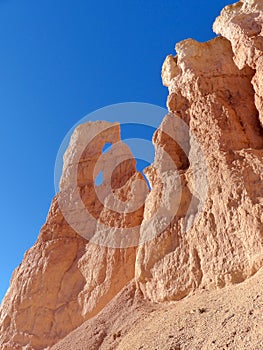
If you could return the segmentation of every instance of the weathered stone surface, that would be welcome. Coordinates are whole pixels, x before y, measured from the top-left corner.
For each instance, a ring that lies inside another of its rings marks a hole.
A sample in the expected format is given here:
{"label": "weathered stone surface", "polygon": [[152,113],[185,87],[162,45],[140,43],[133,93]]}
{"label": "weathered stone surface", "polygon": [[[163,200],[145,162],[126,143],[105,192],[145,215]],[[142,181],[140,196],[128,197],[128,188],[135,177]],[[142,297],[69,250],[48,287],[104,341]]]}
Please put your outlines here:
{"label": "weathered stone surface", "polygon": [[[74,185],[74,169],[76,169],[78,190],[83,201],[87,201],[86,205],[96,218],[95,223],[109,215],[101,202],[96,199],[93,184],[93,167],[102,153],[102,149],[105,143],[117,143],[120,139],[120,129],[118,124],[97,122],[80,125],[72,135],[71,142],[65,156],[65,164],[61,181],[62,192],[54,198],[46,223],[42,228],[38,241],[26,254],[22,263],[13,274],[11,285],[1,306],[0,316],[1,322],[0,344],[2,349],[43,349],[57,342],[86,320],[94,315],[104,307],[134,276],[135,255],[136,249],[133,247],[124,249],[112,248],[90,242],[76,233],[66,220],[84,219],[83,223],[87,225],[91,224],[89,218],[80,216],[77,210],[68,216],[67,210],[72,210],[71,206],[76,204],[76,189]],[[130,186],[139,178],[142,183],[142,176],[136,172],[134,158],[122,162],[122,157],[121,162],[115,169],[111,179],[114,190],[124,203],[128,197],[133,197],[134,187]],[[116,155],[109,154],[108,158],[101,161],[100,168],[108,172],[110,167],[117,162]],[[127,154],[131,155],[125,145],[118,143],[118,154],[120,158]],[[139,226],[142,219],[143,206],[135,214],[133,224]],[[89,147],[85,147],[88,137],[98,134]],[[98,227],[94,225],[88,232],[96,236]],[[61,200],[68,200],[68,207],[61,205]],[[120,217],[116,223],[122,224]],[[108,193],[104,193],[106,202]],[[107,187],[104,182],[100,187]]]}
{"label": "weathered stone surface", "polygon": [[259,113],[261,124],[263,127],[263,85],[262,80],[263,58],[263,0],[245,0],[226,7],[222,10],[221,14],[216,20],[213,27],[215,32],[222,35],[230,41],[233,49],[235,64],[241,69],[248,65],[250,67],[254,70],[254,74],[252,82],[255,92],[255,103]]}
{"label": "weathered stone surface", "polygon": [[[168,201],[165,205],[168,211],[177,213],[168,228],[154,239],[139,247],[136,260],[136,276],[137,284],[146,298],[155,301],[178,300],[198,288],[215,288],[242,281],[256,272],[263,263],[263,198],[263,162],[263,135],[254,103],[254,92],[251,82],[253,72],[250,67],[238,68],[232,58],[233,54],[229,41],[221,36],[206,43],[199,43],[191,39],[182,42],[176,45],[177,57],[168,56],[163,67],[163,82],[169,87],[168,108],[187,123],[194,134],[205,155],[209,186],[208,199],[191,229],[185,230],[189,225],[188,206],[195,197],[197,214],[199,198],[196,187],[191,182],[193,164],[198,164],[200,156],[190,138],[188,162],[183,161],[182,151],[176,150],[177,158],[173,157],[179,171],[182,190],[180,195],[178,191],[179,184],[171,181],[171,176],[175,178],[176,174],[169,171],[169,166],[164,168],[163,146],[164,142],[161,137],[154,137],[157,146],[155,162],[148,171],[158,175],[158,181],[153,182],[153,191],[146,200],[145,215],[157,207],[164,188]],[[172,209],[171,196],[177,192],[177,198],[181,196],[181,202],[177,210],[175,201]],[[150,230],[158,230],[158,222]],[[173,117],[166,116],[163,124]],[[175,128],[174,139],[178,138]]]}
{"label": "weathered stone surface", "polygon": [[[138,173],[130,150],[120,140],[120,127],[118,123],[97,122],[81,125],[75,131],[65,155],[60,193],[54,198],[45,224],[35,245],[25,255],[23,262],[14,273],[10,287],[0,308],[0,348],[7,350],[42,350],[58,343],[53,349],[74,349],[75,343],[70,341],[70,332],[87,320],[80,329],[72,333],[73,341],[81,335],[77,348],[101,349],[129,348],[127,337],[120,339],[122,332],[127,335],[130,323],[135,324],[146,308],[148,313],[162,307],[151,302],[176,301],[197,291],[206,299],[205,295],[225,295],[206,291],[242,282],[256,273],[263,265],[263,206],[262,55],[262,1],[247,0],[224,8],[213,29],[223,35],[204,44],[188,39],[176,45],[177,56],[169,55],[164,63],[162,72],[163,84],[169,88],[167,103],[169,111],[153,138],[156,151],[154,163],[145,170],[152,188],[149,194],[142,174]],[[180,346],[214,348],[209,342],[190,342],[187,338]],[[103,170],[103,184],[94,187],[94,179]],[[136,328],[131,334],[132,344],[138,346]],[[241,348],[244,329],[233,348]],[[102,150],[106,143],[113,144],[105,154]],[[104,308],[123,288],[122,292],[112,304]],[[208,319],[217,330],[216,318]],[[255,327],[254,338],[263,333]],[[163,310],[156,318],[157,322],[163,319]],[[133,316],[124,310],[127,303]],[[160,347],[164,349],[165,340],[160,340]],[[260,346],[256,338],[251,346]],[[223,346],[226,344],[216,337],[217,342]],[[231,285],[225,291],[235,291]],[[57,343],[66,335],[65,342]],[[244,312],[236,305],[237,312]],[[148,340],[150,346],[157,343]],[[192,336],[191,330],[184,335]],[[148,335],[142,332],[143,340]],[[247,317],[240,317],[242,323]],[[119,321],[118,312],[123,316]],[[226,304],[231,306],[233,299]]]}

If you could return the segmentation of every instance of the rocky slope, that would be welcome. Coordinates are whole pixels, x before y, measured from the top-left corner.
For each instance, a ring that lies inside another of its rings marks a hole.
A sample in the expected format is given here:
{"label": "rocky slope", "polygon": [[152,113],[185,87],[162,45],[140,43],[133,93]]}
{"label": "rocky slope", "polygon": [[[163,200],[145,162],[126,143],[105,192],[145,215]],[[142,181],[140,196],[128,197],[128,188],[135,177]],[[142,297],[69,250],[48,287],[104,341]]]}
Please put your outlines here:
{"label": "rocky slope", "polygon": [[242,349],[261,350],[263,346],[263,336],[262,319],[263,297],[262,293],[263,283],[263,268],[256,274],[242,283],[216,290],[208,291],[199,291],[194,295],[177,302],[166,302],[159,304],[154,304],[147,302],[142,302],[140,296],[134,293],[135,288],[132,284],[128,286],[121,292],[94,318],[86,322],[53,347],[52,350],[114,350],[128,350],[132,349],[139,350],[177,350],[202,349],[207,350],[226,349],[233,350]]}
{"label": "rocky slope", "polygon": [[[169,112],[152,139],[156,149],[155,161],[145,172],[153,188],[149,194],[142,176],[136,171],[135,162],[128,149],[120,141],[119,124],[102,122],[84,124],[75,130],[65,157],[60,193],[54,199],[46,222],[35,245],[26,253],[22,263],[15,272],[0,311],[1,329],[0,339],[1,349],[46,349],[57,343],[52,349],[224,349],[262,349],[262,300],[261,296],[263,256],[263,116],[262,97],[263,1],[246,0],[225,8],[214,24],[215,32],[222,35],[206,43],[201,43],[188,39],[176,45],[177,56],[167,56],[162,69],[163,84],[169,88],[167,104]],[[118,215],[105,206],[112,200],[112,193],[108,191],[109,182],[118,203],[119,211],[132,197],[137,204],[136,210]],[[101,187],[99,199],[94,189],[93,171],[97,174],[102,168],[105,174],[112,173]],[[102,156],[103,145],[111,142],[110,165]],[[129,248],[122,230],[128,227],[133,229],[132,241]],[[226,324],[230,324],[229,333],[216,333]],[[82,214],[86,207],[93,216],[88,220]],[[106,235],[101,228],[104,222],[111,225]],[[182,131],[179,127],[178,120],[183,120],[188,127]],[[200,337],[194,338],[192,327],[198,327]],[[164,336],[156,338],[160,326]],[[142,244],[143,236],[153,238]],[[241,304],[236,303],[236,298],[241,298]],[[177,331],[171,333],[173,325]]]}

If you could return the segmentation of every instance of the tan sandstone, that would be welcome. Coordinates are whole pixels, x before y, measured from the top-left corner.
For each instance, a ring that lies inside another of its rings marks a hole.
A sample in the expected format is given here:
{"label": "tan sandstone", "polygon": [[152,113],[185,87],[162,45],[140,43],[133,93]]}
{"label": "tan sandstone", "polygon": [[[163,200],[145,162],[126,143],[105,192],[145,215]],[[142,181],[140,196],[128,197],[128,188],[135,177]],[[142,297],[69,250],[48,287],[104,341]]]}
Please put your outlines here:
{"label": "tan sandstone", "polygon": [[[66,220],[61,211],[62,206],[65,215],[67,210],[71,211],[71,217],[65,216],[70,220],[77,220],[77,228],[84,224],[90,229],[91,222],[85,217],[83,222],[81,213],[70,206],[63,206],[62,201],[66,200],[78,207],[80,202],[76,204],[77,189],[83,201],[88,201],[87,205],[95,218],[107,216],[107,211],[96,197],[93,185],[93,166],[102,154],[102,149],[105,143],[111,142],[113,146],[109,152],[106,163],[101,160],[106,172],[111,165],[110,159],[116,166],[116,160],[121,148],[125,148],[123,154],[129,153],[126,145],[119,143],[120,137],[120,125],[103,122],[97,122],[80,125],[72,135],[71,142],[65,156],[65,161],[61,183],[62,192],[54,198],[45,224],[36,243],[25,255],[23,262],[16,270],[13,275],[10,287],[1,305],[1,328],[0,339],[1,349],[43,349],[57,342],[89,318],[96,314],[134,277],[135,255],[136,251],[134,247],[123,249],[116,249],[90,242],[75,232]],[[125,201],[125,196],[132,195],[132,189],[131,184],[138,178],[142,181],[142,176],[136,172],[134,159],[130,158],[126,161],[119,163],[113,174],[111,181],[120,198]],[[133,217],[134,224],[140,225],[144,208],[140,208]],[[77,168],[78,186],[76,190],[71,181],[73,167]],[[83,149],[83,142],[88,136],[99,134],[87,147]],[[114,152],[114,145],[118,142],[117,153],[113,156],[110,152]],[[92,230],[95,238],[97,228],[93,226]],[[108,195],[104,193],[106,202]]]}
{"label": "tan sandstone", "polygon": [[[199,188],[193,186],[192,175],[193,164],[200,164],[200,152],[190,140],[188,159],[190,164],[176,160],[182,183],[181,205],[170,225],[162,234],[138,248],[135,274],[138,287],[142,290],[144,297],[154,301],[178,300],[198,288],[215,288],[243,281],[257,271],[263,263],[263,218],[262,214],[263,180],[263,146],[262,129],[259,122],[258,113],[254,105],[254,92],[251,82],[254,72],[247,66],[240,70],[232,59],[233,53],[229,41],[221,36],[206,43],[199,43],[191,39],[184,41],[176,45],[177,57],[168,56],[163,66],[163,83],[169,87],[168,107],[175,115],[183,119],[194,134],[205,156],[208,178],[208,197],[201,211],[199,207],[200,197]],[[169,183],[169,167],[162,168],[163,146],[156,149],[155,162],[148,171],[158,173],[162,183]],[[145,213],[154,207],[163,190],[160,184],[154,195],[146,198]],[[189,229],[191,216],[187,215],[188,206],[194,198],[195,202],[196,219],[193,226]],[[175,185],[166,188],[166,192],[175,193],[177,189]],[[166,123],[173,119],[173,115],[165,117],[160,129]],[[155,144],[162,144],[162,138],[154,137]],[[151,230],[158,230],[157,223]],[[174,133],[177,138],[175,127]]]}
{"label": "tan sandstone", "polygon": [[[92,122],[76,127],[65,155],[60,193],[54,198],[45,224],[35,245],[26,253],[23,261],[13,274],[12,281],[0,309],[0,346],[2,350],[87,349],[241,349],[259,350],[263,347],[262,308],[263,225],[263,176],[262,41],[263,1],[247,0],[226,7],[215,21],[214,29],[220,36],[206,43],[199,43],[191,38],[176,44],[176,56],[169,55],[164,62],[162,72],[163,84],[169,88],[167,103],[169,112],[154,135],[153,142],[156,149],[155,160],[145,171],[152,188],[149,193],[142,175],[136,171],[135,162],[129,149],[120,140],[120,127],[118,123]],[[95,189],[94,179],[103,169],[104,183]],[[113,145],[104,155],[102,149],[107,142]]]}

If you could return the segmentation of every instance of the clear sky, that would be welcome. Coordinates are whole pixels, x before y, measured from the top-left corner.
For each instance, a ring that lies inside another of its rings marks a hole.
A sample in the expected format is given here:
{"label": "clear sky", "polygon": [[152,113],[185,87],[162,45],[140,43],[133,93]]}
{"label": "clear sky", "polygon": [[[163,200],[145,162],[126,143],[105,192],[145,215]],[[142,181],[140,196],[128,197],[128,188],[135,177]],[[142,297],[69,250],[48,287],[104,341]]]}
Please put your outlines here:
{"label": "clear sky", "polygon": [[133,101],[150,103],[165,107],[167,89],[162,86],[160,75],[162,62],[168,54],[175,54],[174,47],[176,42],[190,37],[202,41],[210,40],[214,35],[211,29],[213,21],[223,7],[232,0],[181,1],[177,0],[130,0],[126,1],[54,0],[0,0],[0,63],[1,173],[0,230],[1,234],[0,255],[0,300],[8,287],[12,271],[21,262],[24,252],[34,243],[45,220],[54,191],[53,176],[55,159],[60,144],[68,130],[80,119],[90,112],[109,104]]}

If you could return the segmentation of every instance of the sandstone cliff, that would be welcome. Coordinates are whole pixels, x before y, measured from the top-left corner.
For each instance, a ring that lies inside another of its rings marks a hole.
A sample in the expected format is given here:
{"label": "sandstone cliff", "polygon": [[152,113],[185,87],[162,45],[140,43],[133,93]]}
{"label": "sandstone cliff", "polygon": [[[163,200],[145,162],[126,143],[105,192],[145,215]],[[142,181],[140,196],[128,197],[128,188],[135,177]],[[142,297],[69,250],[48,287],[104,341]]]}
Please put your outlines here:
{"label": "sandstone cliff", "polygon": [[[248,279],[245,293],[249,294],[249,278],[253,275],[262,276],[263,256],[263,88],[262,82],[263,54],[263,1],[245,0],[225,8],[215,22],[214,29],[219,36],[205,44],[189,39],[176,44],[177,56],[167,56],[162,69],[163,84],[169,88],[167,103],[169,112],[152,139],[156,148],[155,161],[145,171],[152,188],[149,194],[142,175],[136,171],[135,162],[126,146],[120,142],[119,123],[100,122],[83,124],[75,130],[64,159],[64,167],[61,183],[61,193],[54,198],[47,220],[34,247],[27,252],[22,263],[13,274],[11,284],[0,310],[1,330],[0,339],[1,349],[21,349],[42,350],[58,343],[53,349],[116,349],[128,349],[128,336],[134,348],[148,345],[135,343],[139,327],[146,327],[137,320],[153,311],[157,312],[146,322],[154,327],[162,321],[162,305],[170,304],[176,314],[176,301],[195,293],[199,304],[227,293],[242,293],[243,287],[230,287]],[[105,206],[112,198],[107,189],[108,180],[114,193],[119,200],[119,209],[132,198],[140,205],[126,215],[117,215]],[[174,349],[220,349],[227,345],[217,337],[216,343],[201,341],[197,344],[178,336]],[[97,175],[100,169],[113,174],[102,187],[100,201],[94,189],[93,169]],[[261,349],[260,338],[246,344],[238,334],[238,339],[229,343],[229,348]],[[122,243],[126,238],[121,234],[124,227],[132,227],[133,239],[129,248]],[[169,349],[167,340],[153,343],[142,334],[150,348]],[[103,145],[112,143],[110,164],[105,161],[102,154]],[[82,215],[83,202],[96,220],[87,221]],[[177,119],[183,120],[189,129],[188,135],[178,130]],[[112,222],[111,228],[103,237],[101,225]],[[260,337],[263,333],[261,324],[251,336]],[[94,134],[98,134],[85,149],[82,144]],[[207,179],[208,187],[198,186],[201,176]],[[152,239],[142,244],[142,237],[150,234]],[[174,144],[173,139],[180,139],[185,145]],[[161,206],[160,216],[150,221]],[[71,186],[73,178],[78,184],[77,190]],[[115,326],[108,325],[106,319],[110,317]],[[127,333],[131,324],[135,327],[133,333]],[[217,328],[216,318],[208,318]],[[65,219],[65,214],[70,216],[71,226]],[[122,319],[122,328],[117,321],[119,314]],[[83,340],[76,345],[80,333]],[[85,338],[83,329],[90,329]],[[225,307],[230,308],[233,301],[229,301]],[[244,312],[236,305],[236,312]],[[248,322],[259,322],[257,317]],[[167,219],[169,225],[161,225]],[[99,160],[99,169],[94,169]],[[115,297],[113,303],[104,308]],[[81,329],[70,333],[81,325]],[[63,342],[57,343],[68,335]],[[157,331],[151,331],[154,337]],[[124,152],[128,157],[122,158]]]}

